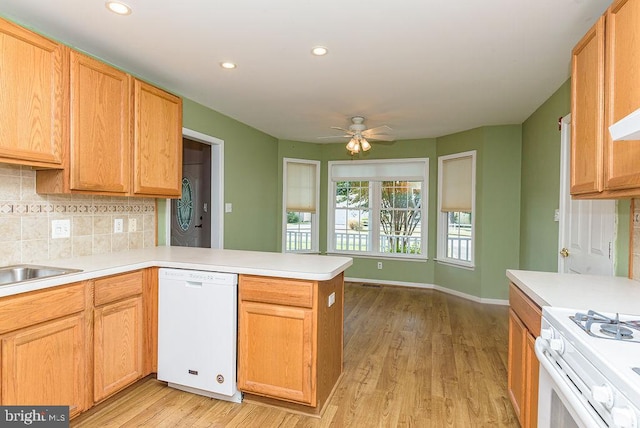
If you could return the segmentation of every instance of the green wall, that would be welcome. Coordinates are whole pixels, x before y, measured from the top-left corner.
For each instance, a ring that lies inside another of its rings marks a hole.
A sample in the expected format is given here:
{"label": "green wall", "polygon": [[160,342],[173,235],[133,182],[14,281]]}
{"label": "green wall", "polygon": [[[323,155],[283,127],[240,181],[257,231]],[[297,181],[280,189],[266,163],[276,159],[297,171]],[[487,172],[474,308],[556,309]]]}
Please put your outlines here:
{"label": "green wall", "polygon": [[476,165],[475,259],[475,268],[471,270],[438,263],[435,270],[435,283],[450,289],[488,299],[508,299],[508,291],[505,276],[506,269],[519,268],[520,181],[521,145],[521,127],[517,125],[506,125],[479,128],[439,138],[437,142],[439,156],[473,150],[477,150]]}
{"label": "green wall", "polygon": [[554,221],[554,212],[559,206],[560,170],[560,150],[561,136],[558,126],[558,119],[570,112],[570,81],[567,81],[522,124],[522,178],[520,252],[520,269],[557,272],[558,223]]}
{"label": "green wall", "polygon": [[232,204],[233,212],[224,214],[224,248],[266,251],[277,251],[280,237],[275,227],[280,221],[277,199],[281,191],[278,176],[278,143],[276,139],[251,127],[187,99],[183,99],[183,127],[224,140],[224,202]]}

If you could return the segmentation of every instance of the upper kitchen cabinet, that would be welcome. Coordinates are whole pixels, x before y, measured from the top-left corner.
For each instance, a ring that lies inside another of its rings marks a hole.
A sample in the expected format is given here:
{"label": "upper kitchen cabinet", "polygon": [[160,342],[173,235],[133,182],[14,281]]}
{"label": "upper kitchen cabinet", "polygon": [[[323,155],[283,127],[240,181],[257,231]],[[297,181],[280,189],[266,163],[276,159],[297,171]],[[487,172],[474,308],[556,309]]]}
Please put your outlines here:
{"label": "upper kitchen cabinet", "polygon": [[0,120],[3,124],[0,128],[0,162],[28,165],[39,167],[61,168],[63,160],[63,144],[66,138],[67,130],[68,88],[68,48],[0,18],[0,44],[2,51],[0,58]]}
{"label": "upper kitchen cabinet", "polygon": [[130,181],[131,135],[130,112],[132,79],[129,75],[106,64],[76,52],[71,51],[71,126],[70,151],[70,187],[74,190],[96,191],[118,193],[125,193],[129,191]]}
{"label": "upper kitchen cabinet", "polygon": [[604,60],[605,19],[603,15],[577,45],[572,52],[571,107],[572,114],[571,123],[571,194],[577,194],[601,192],[603,185],[604,75],[605,71]]}
{"label": "upper kitchen cabinet", "polygon": [[572,58],[572,81],[571,194],[578,198],[620,198],[640,195],[640,141],[613,141],[607,128],[640,107],[640,2],[636,0],[618,0],[613,3],[606,13],[574,48]]}
{"label": "upper kitchen cabinet", "polygon": [[139,80],[135,79],[134,86],[134,110],[133,195],[151,196],[179,197],[181,193],[182,165],[182,99]]}
{"label": "upper kitchen cabinet", "polygon": [[605,120],[606,129],[605,136],[605,189],[625,191],[633,195],[640,195],[640,140],[630,141],[612,141],[608,127],[634,111],[640,108],[640,1],[634,0],[615,1],[607,13],[606,48],[606,74],[605,89],[607,110]]}
{"label": "upper kitchen cabinet", "polygon": [[130,112],[131,108],[132,80],[131,76],[106,64],[74,51],[70,52],[70,124],[69,155],[64,158],[63,163],[64,169],[41,171],[37,172],[37,191],[44,193],[79,193],[126,194],[130,188],[131,130]]}

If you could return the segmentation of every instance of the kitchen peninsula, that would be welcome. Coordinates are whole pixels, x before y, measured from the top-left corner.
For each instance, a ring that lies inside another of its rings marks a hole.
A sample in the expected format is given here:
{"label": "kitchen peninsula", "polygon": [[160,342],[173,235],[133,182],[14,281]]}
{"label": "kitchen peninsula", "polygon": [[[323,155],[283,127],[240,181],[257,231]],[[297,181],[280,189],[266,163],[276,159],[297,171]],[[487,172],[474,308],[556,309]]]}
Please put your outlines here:
{"label": "kitchen peninsula", "polygon": [[[163,267],[206,271],[235,273],[239,275],[238,386],[254,400],[285,406],[310,414],[320,414],[342,373],[343,325],[343,271],[352,264],[351,258],[341,257],[175,247],[157,247],[109,254],[45,261],[39,264],[82,270],[74,273],[0,287],[0,337],[4,358],[0,367],[2,405],[30,403],[69,405],[72,418],[137,380],[157,371],[158,269]],[[252,350],[265,340],[286,343],[291,349],[304,348],[295,352],[278,349],[278,355],[253,355]],[[42,385],[42,380],[58,372],[65,373],[65,381],[54,385]],[[301,330],[300,336],[278,336],[293,329]],[[39,367],[28,372],[22,367]],[[255,323],[258,318],[269,322]]]}

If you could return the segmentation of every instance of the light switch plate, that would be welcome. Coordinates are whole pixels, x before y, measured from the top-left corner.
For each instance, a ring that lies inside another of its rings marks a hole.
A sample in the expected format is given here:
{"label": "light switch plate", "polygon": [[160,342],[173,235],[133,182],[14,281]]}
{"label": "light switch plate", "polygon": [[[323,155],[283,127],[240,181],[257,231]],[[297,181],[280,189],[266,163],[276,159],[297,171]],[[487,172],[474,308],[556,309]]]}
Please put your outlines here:
{"label": "light switch plate", "polygon": [[129,218],[128,225],[128,232],[136,232],[137,230],[137,219],[135,218]]}
{"label": "light switch plate", "polygon": [[52,235],[52,239],[66,238],[70,238],[70,219],[60,219],[58,220],[52,220],[51,231]]}
{"label": "light switch plate", "polygon": [[225,203],[225,213],[231,213],[232,211],[232,204],[230,203]]}

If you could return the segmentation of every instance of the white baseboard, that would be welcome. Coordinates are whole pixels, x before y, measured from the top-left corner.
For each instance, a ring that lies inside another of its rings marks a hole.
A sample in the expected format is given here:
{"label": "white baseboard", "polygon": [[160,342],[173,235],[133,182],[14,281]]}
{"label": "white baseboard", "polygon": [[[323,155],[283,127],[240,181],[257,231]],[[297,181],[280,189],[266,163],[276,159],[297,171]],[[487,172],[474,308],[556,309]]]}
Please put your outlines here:
{"label": "white baseboard", "polygon": [[433,284],[383,280],[358,278],[345,277],[344,281],[355,282],[360,282],[370,284],[377,284],[398,286],[428,289],[432,289],[479,303],[497,305],[503,305],[508,306],[510,301],[502,299],[491,299],[483,298],[454,290]]}

